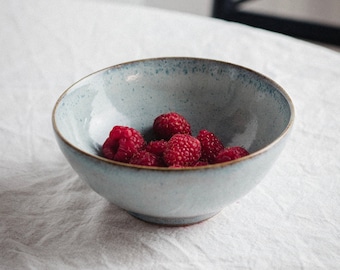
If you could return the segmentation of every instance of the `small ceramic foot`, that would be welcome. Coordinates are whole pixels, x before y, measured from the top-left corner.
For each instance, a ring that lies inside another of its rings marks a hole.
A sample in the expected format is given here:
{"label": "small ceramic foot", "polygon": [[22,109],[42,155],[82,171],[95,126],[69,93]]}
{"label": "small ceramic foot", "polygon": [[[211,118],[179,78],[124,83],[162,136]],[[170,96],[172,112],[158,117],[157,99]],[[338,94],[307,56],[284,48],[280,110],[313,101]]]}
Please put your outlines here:
{"label": "small ceramic foot", "polygon": [[213,213],[202,215],[191,217],[176,218],[158,217],[150,216],[136,213],[132,212],[127,212],[134,217],[144,221],[150,223],[168,226],[183,226],[195,224],[206,220],[214,216],[219,213]]}

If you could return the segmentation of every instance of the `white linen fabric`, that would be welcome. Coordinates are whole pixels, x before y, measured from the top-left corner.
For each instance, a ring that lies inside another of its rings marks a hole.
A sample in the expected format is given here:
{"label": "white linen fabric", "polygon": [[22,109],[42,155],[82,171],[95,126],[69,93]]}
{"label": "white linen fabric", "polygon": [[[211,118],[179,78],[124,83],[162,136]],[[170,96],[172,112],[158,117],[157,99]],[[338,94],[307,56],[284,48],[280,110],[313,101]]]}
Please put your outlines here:
{"label": "white linen fabric", "polygon": [[[229,22],[186,14],[114,3],[110,1],[70,0],[2,0],[0,12],[0,68],[0,152],[0,269],[337,269],[340,264],[340,120],[340,54],[316,45],[285,36]],[[293,132],[284,151],[273,168],[258,186],[246,196],[226,208],[218,215],[207,221],[188,227],[162,227],[139,221],[93,192],[74,172],[61,153],[56,143],[51,124],[51,114],[54,103],[64,90],[74,82],[88,74],[111,65],[137,59],[164,56],[184,56],[210,58],[239,64],[263,73],[279,83],[292,97],[296,110],[296,120]]]}

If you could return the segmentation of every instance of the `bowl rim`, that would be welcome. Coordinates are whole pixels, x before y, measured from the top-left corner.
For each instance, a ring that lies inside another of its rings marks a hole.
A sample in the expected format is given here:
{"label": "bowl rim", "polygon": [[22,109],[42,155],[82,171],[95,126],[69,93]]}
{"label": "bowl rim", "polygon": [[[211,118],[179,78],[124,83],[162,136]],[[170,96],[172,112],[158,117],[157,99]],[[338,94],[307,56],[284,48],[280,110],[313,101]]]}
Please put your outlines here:
{"label": "bowl rim", "polygon": [[[108,164],[134,169],[141,170],[139,169],[154,171],[185,171],[214,169],[228,166],[248,160],[260,155],[269,150],[290,133],[290,132],[295,121],[295,109],[291,98],[284,88],[272,79],[261,73],[247,67],[237,64],[225,61],[206,58],[179,56],[173,56],[169,57],[164,57],[146,58],[137,60],[133,60],[109,66],[93,72],[81,78],[72,84],[60,95],[55,104],[52,111],[52,126],[56,136],[58,136],[64,143],[77,152],[88,157]],[[56,121],[56,112],[58,107],[63,99],[75,85],[96,74],[112,69],[116,69],[124,66],[136,64],[143,62],[160,61],[166,61],[166,60],[206,61],[210,63],[228,65],[252,73],[266,81],[270,84],[275,86],[279,92],[283,95],[287,102],[290,112],[290,118],[285,128],[277,138],[270,143],[258,150],[249,154],[249,155],[230,161],[220,163],[204,165],[205,166],[185,167],[162,167],[138,165],[120,162],[108,159],[99,155],[95,155],[87,152],[74,145],[63,136],[58,127]]]}

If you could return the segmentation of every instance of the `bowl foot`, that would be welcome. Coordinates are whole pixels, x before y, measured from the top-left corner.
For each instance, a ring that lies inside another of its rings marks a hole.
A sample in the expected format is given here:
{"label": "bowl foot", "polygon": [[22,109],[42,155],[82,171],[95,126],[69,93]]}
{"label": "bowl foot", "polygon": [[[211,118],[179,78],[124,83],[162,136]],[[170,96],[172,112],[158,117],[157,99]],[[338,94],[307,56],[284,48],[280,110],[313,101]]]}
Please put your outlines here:
{"label": "bowl foot", "polygon": [[176,218],[158,217],[150,216],[128,211],[129,214],[134,217],[141,220],[149,223],[167,226],[184,226],[196,224],[206,220],[214,216],[220,212],[216,212],[208,214],[191,217]]}

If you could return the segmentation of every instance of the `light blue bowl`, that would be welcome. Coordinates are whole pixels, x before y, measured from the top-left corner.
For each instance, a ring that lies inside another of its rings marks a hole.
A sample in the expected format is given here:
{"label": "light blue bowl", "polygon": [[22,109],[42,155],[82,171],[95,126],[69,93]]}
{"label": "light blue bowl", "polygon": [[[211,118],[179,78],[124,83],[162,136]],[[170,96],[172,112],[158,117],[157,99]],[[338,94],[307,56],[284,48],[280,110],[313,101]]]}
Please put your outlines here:
{"label": "light blue bowl", "polygon": [[[189,58],[161,58],[143,60],[118,65],[101,70],[86,77],[77,82],[64,92],[55,105],[52,118],[53,126],[59,146],[73,168],[79,175],[94,191],[139,219],[154,223],[170,225],[187,225],[207,219],[218,213],[229,204],[242,197],[258,184],[270,168],[282,150],[292,127],[294,116],[293,104],[285,91],[277,84],[264,76],[246,68],[228,63],[213,60]],[[100,156],[100,148],[114,125],[123,125],[132,127],[144,133],[146,139],[150,139],[150,131],[155,117],[168,111],[175,111],[185,116],[191,124],[194,135],[201,129],[208,129],[222,139],[225,145],[241,145],[250,151],[250,155],[232,162],[200,167],[178,169],[147,167],[124,164],[108,160]]]}

